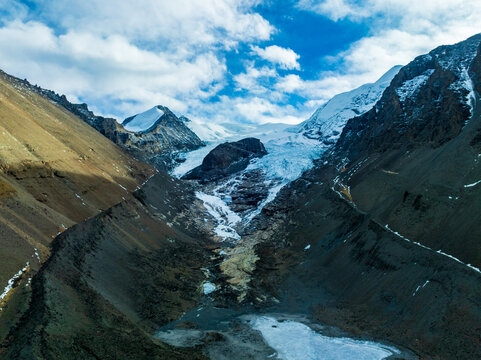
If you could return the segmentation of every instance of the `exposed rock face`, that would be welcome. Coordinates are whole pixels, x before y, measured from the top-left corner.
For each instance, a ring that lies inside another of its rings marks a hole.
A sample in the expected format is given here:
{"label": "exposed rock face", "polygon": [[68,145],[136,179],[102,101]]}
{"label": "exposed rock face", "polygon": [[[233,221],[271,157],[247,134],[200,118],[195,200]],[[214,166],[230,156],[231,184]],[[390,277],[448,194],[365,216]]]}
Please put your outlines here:
{"label": "exposed rock face", "polygon": [[250,161],[254,158],[259,158],[267,154],[266,149],[259,139],[253,138],[247,138],[236,142],[230,142],[222,144],[213,149],[204,159],[201,165],[187,173],[183,178],[190,180],[199,180],[202,182],[208,182],[220,179],[246,169]]}
{"label": "exposed rock face", "polygon": [[399,71],[374,108],[365,114],[348,122],[340,138],[338,147],[352,158],[365,151],[381,151],[404,145],[416,146],[416,144],[427,143],[435,147],[444,143],[458,135],[471,113],[474,99],[474,90],[479,88],[479,75],[475,71],[480,61],[479,48],[481,34],[455,45],[439,47],[426,55],[420,56]]}

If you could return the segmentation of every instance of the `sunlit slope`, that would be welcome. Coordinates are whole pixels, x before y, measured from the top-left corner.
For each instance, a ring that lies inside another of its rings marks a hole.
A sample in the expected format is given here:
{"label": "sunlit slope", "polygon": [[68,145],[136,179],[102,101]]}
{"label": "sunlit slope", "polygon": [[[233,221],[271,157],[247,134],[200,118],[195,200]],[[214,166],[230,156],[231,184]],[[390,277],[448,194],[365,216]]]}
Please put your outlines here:
{"label": "sunlit slope", "polygon": [[[36,270],[49,255],[49,243],[57,234],[70,226],[94,215],[120,201],[154,172],[151,168],[136,161],[99,133],[77,117],[22,85],[18,80],[0,72],[0,297],[10,280],[29,262],[28,273]],[[10,293],[0,298],[0,308],[4,307],[7,298],[12,297]],[[23,274],[24,279],[30,274]]]}

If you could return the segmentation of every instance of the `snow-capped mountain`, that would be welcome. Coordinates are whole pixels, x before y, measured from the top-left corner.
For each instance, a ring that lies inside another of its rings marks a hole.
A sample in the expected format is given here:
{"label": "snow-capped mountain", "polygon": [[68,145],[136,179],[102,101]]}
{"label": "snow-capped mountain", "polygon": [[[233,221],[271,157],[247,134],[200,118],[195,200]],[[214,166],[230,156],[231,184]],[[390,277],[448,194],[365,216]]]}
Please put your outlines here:
{"label": "snow-capped mountain", "polygon": [[388,87],[394,77],[400,70],[402,66],[394,66],[379,79],[374,83],[365,84],[351,91],[339,94],[335,96],[321,107],[306,121],[297,126],[297,130],[302,133],[306,137],[321,140],[327,144],[332,144],[336,142],[348,120],[357,116],[361,115],[371,109],[380,98],[385,89]]}
{"label": "snow-capped mountain", "polygon": [[206,142],[217,142],[223,140],[232,138],[236,136],[235,131],[230,129],[224,125],[213,123],[205,122],[197,120],[190,120],[184,116],[183,119],[187,119],[187,122],[184,121],[187,127],[193,131],[199,138]]}
{"label": "snow-capped mountain", "polygon": [[160,106],[156,106],[142,113],[128,118],[124,120],[122,124],[126,130],[133,132],[148,132],[155,124],[165,113]]}
{"label": "snow-capped mountain", "polygon": [[476,35],[458,44],[438,47],[427,54],[418,57],[399,71],[374,108],[362,116],[348,122],[339,141],[343,151],[350,149],[348,155],[352,158],[361,152],[391,148],[392,144],[419,143],[427,142],[435,147],[457,136],[466,125],[473,114],[475,95],[480,89],[478,71],[480,67],[478,54],[481,35]]}
{"label": "snow-capped mountain", "polygon": [[185,121],[180,119],[166,107],[158,105],[142,113],[135,115],[124,120],[122,129],[123,135],[120,139],[123,146],[132,153],[160,169],[171,169],[176,163],[179,153],[195,150],[205,145],[197,135],[188,128]]}

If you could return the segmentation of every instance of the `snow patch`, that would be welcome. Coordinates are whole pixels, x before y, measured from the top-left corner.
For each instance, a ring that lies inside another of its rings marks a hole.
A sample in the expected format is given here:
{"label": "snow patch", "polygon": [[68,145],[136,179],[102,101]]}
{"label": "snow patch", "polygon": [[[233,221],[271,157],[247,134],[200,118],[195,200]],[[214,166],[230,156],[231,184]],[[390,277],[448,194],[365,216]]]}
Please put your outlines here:
{"label": "snow patch", "polygon": [[370,84],[366,84],[354,90],[336,95],[330,100],[316,111],[309,119],[297,126],[297,131],[303,133],[306,137],[318,139],[330,144],[332,144],[336,142],[348,120],[361,115],[373,108],[381,97],[383,92],[390,84],[395,75],[399,72],[402,66],[395,66],[374,83]]}
{"label": "snow patch", "polygon": [[481,180],[478,181],[470,184],[464,185],[464,188],[470,188],[475,186],[481,183]]}
{"label": "snow patch", "polygon": [[[25,266],[25,267],[20,270],[9,280],[8,279],[7,285],[4,289],[3,293],[1,294],[0,295],[0,305],[2,302],[13,289],[15,283],[27,270],[30,265],[28,261]],[[4,308],[0,307],[0,311],[4,310],[2,309]]]}
{"label": "snow patch", "polygon": [[417,242],[412,241],[395,231],[390,228],[388,224],[385,224],[385,229],[389,231],[405,241],[414,244],[427,250],[433,252],[451,259],[452,260],[464,266],[481,274],[481,270],[475,267],[470,264],[467,264],[452,255],[448,254],[444,252],[440,249],[436,251],[433,249]]}
{"label": "snow patch", "polygon": [[412,98],[418,93],[420,88],[425,84],[434,71],[434,69],[429,69],[422,74],[404,82],[403,85],[396,89],[396,92],[401,102],[405,102],[407,98]]}
{"label": "snow patch", "polygon": [[427,280],[423,285],[419,285],[416,289],[412,295],[414,297],[417,293],[417,292],[425,287],[430,281],[431,280]]}
{"label": "snow patch", "polygon": [[36,257],[39,263],[41,263],[41,259],[38,252],[37,248],[34,248],[34,254]]}
{"label": "snow patch", "polygon": [[216,290],[216,286],[210,282],[205,282],[203,285],[203,289],[204,295],[208,295],[215,291]]}

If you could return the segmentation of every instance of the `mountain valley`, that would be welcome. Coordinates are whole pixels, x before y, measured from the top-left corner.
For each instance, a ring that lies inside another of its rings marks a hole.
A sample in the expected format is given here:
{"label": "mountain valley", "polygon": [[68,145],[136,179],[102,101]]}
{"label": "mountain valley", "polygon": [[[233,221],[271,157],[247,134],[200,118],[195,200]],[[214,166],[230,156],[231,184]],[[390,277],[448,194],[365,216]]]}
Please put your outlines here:
{"label": "mountain valley", "polygon": [[475,359],[481,357],[481,229],[479,222],[481,192],[481,34],[457,44],[440,47],[402,67],[395,66],[376,82],[333,97],[304,122],[295,126],[280,125],[264,126],[255,131],[205,130],[205,134],[195,134],[196,124],[160,105],[120,122],[94,115],[85,104],[71,104],[65,97],[2,73],[0,79],[0,224],[2,247],[0,254],[0,322],[0,359],[293,359],[297,358],[408,359]]}

